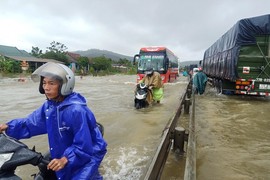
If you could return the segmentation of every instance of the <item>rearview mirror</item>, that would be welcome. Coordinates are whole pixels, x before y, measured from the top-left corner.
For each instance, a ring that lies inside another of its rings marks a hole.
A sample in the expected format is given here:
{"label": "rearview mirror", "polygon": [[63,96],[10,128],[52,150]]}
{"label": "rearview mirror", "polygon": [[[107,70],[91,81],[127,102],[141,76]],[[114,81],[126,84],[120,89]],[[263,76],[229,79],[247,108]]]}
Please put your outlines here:
{"label": "rearview mirror", "polygon": [[135,65],[136,61],[138,61],[140,59],[140,55],[138,54],[136,54],[133,59],[133,65]]}

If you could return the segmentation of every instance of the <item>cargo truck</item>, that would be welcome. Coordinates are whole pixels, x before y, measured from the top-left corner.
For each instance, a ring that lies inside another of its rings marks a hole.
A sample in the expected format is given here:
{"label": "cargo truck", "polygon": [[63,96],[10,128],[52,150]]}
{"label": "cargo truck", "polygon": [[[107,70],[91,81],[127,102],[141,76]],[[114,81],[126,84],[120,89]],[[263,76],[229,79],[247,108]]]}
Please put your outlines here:
{"label": "cargo truck", "polygon": [[228,94],[237,94],[261,96],[270,96],[270,18],[270,14],[249,18],[239,20],[237,23],[204,52],[204,56],[201,65],[203,67],[203,71],[208,77],[209,82],[216,87],[219,93]]}

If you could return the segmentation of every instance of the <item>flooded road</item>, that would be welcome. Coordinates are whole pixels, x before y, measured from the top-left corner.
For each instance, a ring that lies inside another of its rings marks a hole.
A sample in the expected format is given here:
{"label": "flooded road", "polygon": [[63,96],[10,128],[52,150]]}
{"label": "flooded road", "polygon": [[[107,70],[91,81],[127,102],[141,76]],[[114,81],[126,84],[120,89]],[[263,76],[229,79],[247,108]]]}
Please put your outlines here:
{"label": "flooded road", "polygon": [[[270,98],[261,98],[234,96],[217,95],[213,89],[208,88],[205,94],[196,97],[196,116],[195,114],[197,145],[197,180],[263,180],[270,179],[270,124],[269,120],[270,114]],[[85,96],[89,106],[95,114],[97,121],[103,124],[105,128],[105,138],[108,143],[108,152],[101,165],[100,170],[105,180],[137,180],[143,178],[160,141],[161,134],[168,120],[172,118],[179,103],[179,98],[184,91],[188,81],[182,77],[176,82],[165,85],[165,96],[160,105],[156,104],[152,107],[136,111],[133,106],[135,80],[136,76],[116,75],[114,76],[76,78],[76,84],[75,91],[79,92]],[[15,79],[0,79],[0,91],[1,95],[0,112],[0,124],[16,117],[24,117],[42,104],[46,98],[37,91],[38,84],[28,81],[24,83],[19,82]],[[184,179],[179,174],[184,167],[180,162],[184,159],[171,152],[170,154],[161,180],[180,180]],[[23,140],[29,147],[35,146],[37,151],[46,152],[48,148],[46,135]],[[31,179],[29,175],[36,172],[37,168],[29,165],[17,168],[17,174],[26,180]],[[189,115],[185,115],[180,118],[181,121],[188,121]]]}
{"label": "flooded road", "polygon": [[[170,83],[165,85],[164,93],[164,98],[161,103],[145,109],[137,110],[133,107],[134,95],[136,76],[126,75],[113,75],[115,76],[95,77],[85,77],[82,79],[76,76],[76,82],[75,91],[79,92],[87,98],[88,105],[95,115],[97,120],[105,127],[105,138],[108,144],[108,152],[101,165],[100,171],[104,178],[110,180],[130,180],[143,178],[159,143],[162,132],[167,122],[171,119],[179,105],[179,100],[181,95],[185,90],[187,83],[187,78],[181,77],[176,83]],[[19,82],[15,79],[0,79],[0,91],[1,95],[0,114],[0,124],[14,118],[20,117],[24,117],[40,106],[46,98],[38,92],[38,84],[33,82],[29,79],[25,82]],[[22,141],[31,148],[35,145],[37,151],[47,152],[47,135],[43,135]],[[24,179],[29,179],[30,175],[36,172],[37,168],[30,166],[17,167],[17,174]]]}
{"label": "flooded road", "polygon": [[213,89],[209,89],[203,96],[196,96],[196,114],[195,118],[196,124],[197,148],[197,180],[225,180],[263,180],[270,179],[270,109],[270,98],[262,98],[234,96],[217,95]]}

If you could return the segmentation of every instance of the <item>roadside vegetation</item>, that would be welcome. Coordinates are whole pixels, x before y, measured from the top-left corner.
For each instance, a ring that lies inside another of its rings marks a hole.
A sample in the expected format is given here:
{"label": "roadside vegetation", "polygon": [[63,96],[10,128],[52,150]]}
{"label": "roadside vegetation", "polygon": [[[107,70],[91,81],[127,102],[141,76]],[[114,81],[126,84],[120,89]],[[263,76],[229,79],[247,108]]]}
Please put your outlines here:
{"label": "roadside vegetation", "polygon": [[[75,75],[81,75],[86,76],[84,75],[100,76],[116,74],[127,74],[131,75],[136,73],[136,68],[129,60],[125,59],[119,59],[118,61],[114,61],[111,59],[104,56],[92,58],[80,56],[77,60],[76,66],[76,70]],[[52,59],[63,62],[65,65],[69,66],[71,62],[68,62],[67,50],[68,48],[63,44],[58,42],[52,41],[44,54],[38,47],[32,47],[31,55],[35,57],[40,58]],[[7,76],[11,77],[20,75],[23,72],[21,68],[21,62],[16,60],[11,59],[6,57],[0,56],[0,72],[1,76]],[[24,75],[30,75],[33,71],[33,69],[29,69]]]}

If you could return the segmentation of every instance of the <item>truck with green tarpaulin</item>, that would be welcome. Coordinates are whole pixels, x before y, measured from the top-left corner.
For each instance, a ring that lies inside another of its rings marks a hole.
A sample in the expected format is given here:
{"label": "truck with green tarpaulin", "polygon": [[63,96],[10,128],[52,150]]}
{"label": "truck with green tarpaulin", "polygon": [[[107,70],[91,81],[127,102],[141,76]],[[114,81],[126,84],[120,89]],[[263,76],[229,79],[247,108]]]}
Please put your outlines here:
{"label": "truck with green tarpaulin", "polygon": [[201,64],[204,73],[208,76],[208,80],[217,88],[218,92],[225,94],[241,94],[245,95],[268,96],[270,95],[270,25],[270,14],[259,16],[239,20],[237,23],[204,52],[204,56]]}

